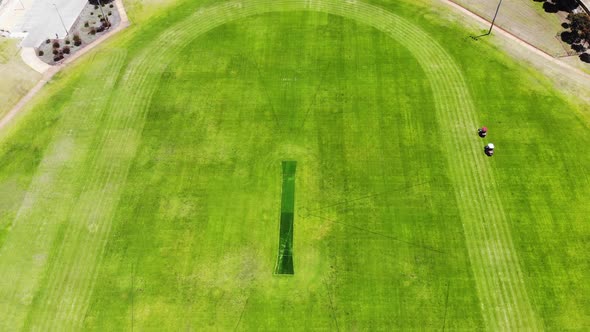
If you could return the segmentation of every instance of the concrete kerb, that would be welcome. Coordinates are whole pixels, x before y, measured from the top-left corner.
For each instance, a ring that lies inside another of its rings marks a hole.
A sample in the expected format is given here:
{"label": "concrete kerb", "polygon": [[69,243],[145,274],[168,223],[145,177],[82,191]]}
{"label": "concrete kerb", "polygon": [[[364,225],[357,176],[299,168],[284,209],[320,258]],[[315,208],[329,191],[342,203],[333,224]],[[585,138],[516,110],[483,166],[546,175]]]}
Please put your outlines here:
{"label": "concrete kerb", "polygon": [[42,74],[49,70],[52,66],[44,62],[37,57],[36,50],[31,47],[22,47],[20,54],[21,58],[25,64],[26,64],[34,70]]}
{"label": "concrete kerb", "polygon": [[68,58],[58,65],[52,66],[41,61],[37,56],[34,48],[22,48],[20,55],[24,62],[34,70],[42,74],[42,78],[4,117],[0,119],[0,130],[10,123],[24,107],[41,89],[46,83],[50,81],[52,77],[68,65],[72,63],[93,49],[101,43],[116,34],[130,25],[122,0],[115,0],[115,4],[121,16],[121,21],[119,25],[79,51],[71,57]]}

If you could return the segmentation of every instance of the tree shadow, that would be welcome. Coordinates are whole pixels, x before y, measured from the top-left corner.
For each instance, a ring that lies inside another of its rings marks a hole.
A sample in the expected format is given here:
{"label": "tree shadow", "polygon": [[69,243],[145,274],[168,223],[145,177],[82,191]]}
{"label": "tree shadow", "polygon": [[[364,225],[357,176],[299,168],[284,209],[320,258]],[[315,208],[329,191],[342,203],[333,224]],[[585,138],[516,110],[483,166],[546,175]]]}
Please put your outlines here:
{"label": "tree shadow", "polygon": [[586,63],[590,63],[590,54],[588,53],[584,53],[579,56],[581,61],[585,62]]}

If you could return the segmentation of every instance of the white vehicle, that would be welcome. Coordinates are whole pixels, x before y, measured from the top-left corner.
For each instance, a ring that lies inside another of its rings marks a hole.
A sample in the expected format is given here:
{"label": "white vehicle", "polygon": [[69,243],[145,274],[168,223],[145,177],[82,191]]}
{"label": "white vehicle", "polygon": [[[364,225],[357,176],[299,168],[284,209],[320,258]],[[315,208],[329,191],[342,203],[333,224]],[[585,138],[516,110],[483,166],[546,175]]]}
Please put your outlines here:
{"label": "white vehicle", "polygon": [[488,143],[484,148],[484,153],[485,151],[486,155],[491,156],[494,154],[494,149],[495,147],[493,143]]}

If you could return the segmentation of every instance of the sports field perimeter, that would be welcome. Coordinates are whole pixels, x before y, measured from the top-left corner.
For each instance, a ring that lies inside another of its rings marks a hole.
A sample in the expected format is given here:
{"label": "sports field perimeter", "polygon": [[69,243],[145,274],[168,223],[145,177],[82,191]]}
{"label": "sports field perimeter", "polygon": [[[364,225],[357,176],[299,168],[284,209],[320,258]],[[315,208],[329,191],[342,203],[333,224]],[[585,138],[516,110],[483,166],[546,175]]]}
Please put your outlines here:
{"label": "sports field perimeter", "polygon": [[[246,0],[238,1],[186,1],[132,27],[56,77],[25,114],[0,138],[0,330],[370,330],[582,330],[590,325],[589,205],[590,137],[588,105],[554,88],[551,82],[483,40],[474,43],[460,21],[440,20],[439,9],[415,1]],[[294,274],[276,274],[282,213],[292,213],[291,255]],[[483,145],[495,142],[497,153],[490,159],[483,154]],[[491,128],[487,139],[478,138],[475,129],[483,124]],[[292,170],[284,174],[282,161],[293,161]]]}

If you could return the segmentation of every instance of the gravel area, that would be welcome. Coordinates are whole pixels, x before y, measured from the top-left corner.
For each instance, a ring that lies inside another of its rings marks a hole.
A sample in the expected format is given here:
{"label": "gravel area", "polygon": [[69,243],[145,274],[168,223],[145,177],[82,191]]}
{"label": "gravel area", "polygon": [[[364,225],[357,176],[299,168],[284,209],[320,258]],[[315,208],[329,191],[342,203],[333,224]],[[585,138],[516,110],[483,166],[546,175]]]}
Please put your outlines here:
{"label": "gravel area", "polygon": [[[97,6],[87,3],[80,15],[70,30],[67,37],[61,39],[49,38],[36,48],[37,54],[41,60],[51,65],[58,64],[74,54],[78,51],[99,38],[107,32],[120,24],[121,20],[120,14],[117,9],[114,2],[106,3],[101,6]],[[108,28],[107,20],[111,24]]]}

